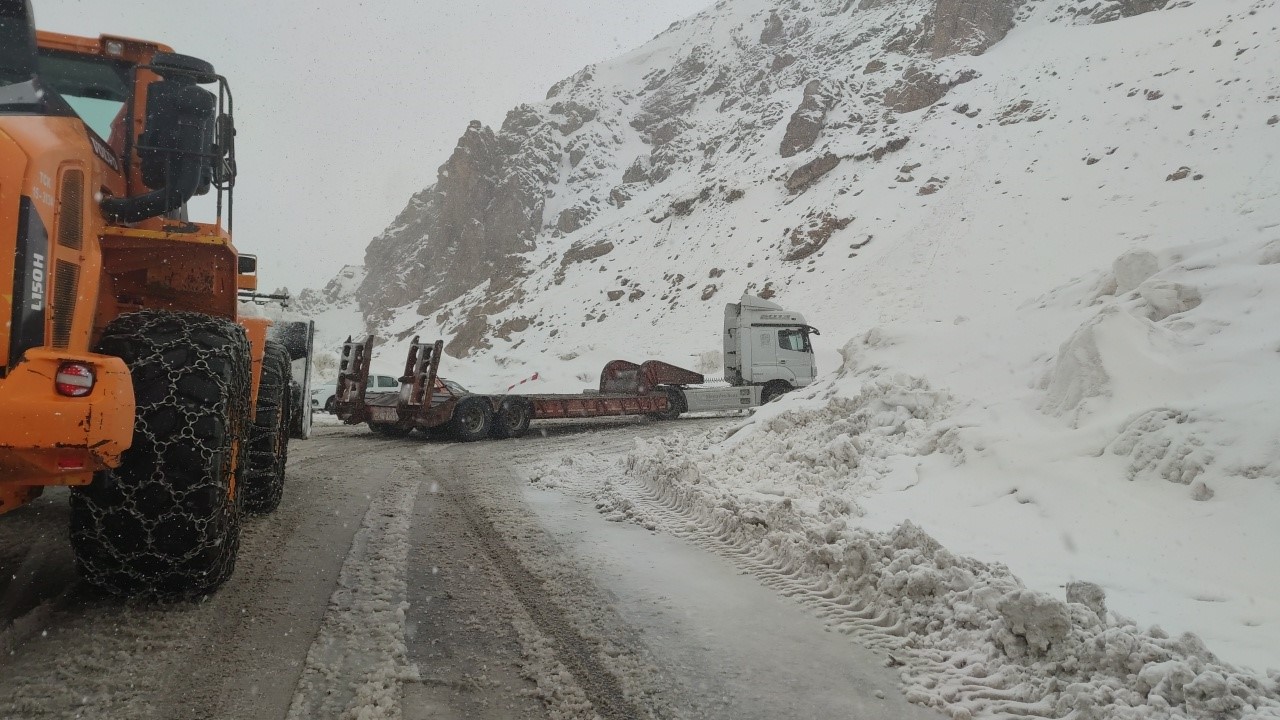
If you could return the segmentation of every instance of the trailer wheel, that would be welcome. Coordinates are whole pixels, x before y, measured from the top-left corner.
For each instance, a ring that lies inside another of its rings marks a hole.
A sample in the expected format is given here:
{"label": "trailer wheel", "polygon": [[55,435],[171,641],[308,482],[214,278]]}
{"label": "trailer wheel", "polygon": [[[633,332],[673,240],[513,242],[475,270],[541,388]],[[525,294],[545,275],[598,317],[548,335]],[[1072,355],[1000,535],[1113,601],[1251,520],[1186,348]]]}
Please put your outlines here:
{"label": "trailer wheel", "polygon": [[196,313],[145,311],[119,316],[106,327],[96,350],[123,359],[131,371],[137,410],[132,443],[118,468],[97,473],[91,485],[71,489],[71,542],[80,574],[91,584],[110,593],[159,597],[195,597],[214,591],[232,575],[239,546],[241,509],[233,461],[238,453],[240,469],[246,466],[250,351],[243,329],[229,321]]}
{"label": "trailer wheel", "polygon": [[761,395],[761,400],[762,404],[766,404],[787,393],[794,389],[790,384],[785,381],[779,380],[774,380],[765,385]]}
{"label": "trailer wheel", "polygon": [[336,396],[330,396],[326,401],[323,408],[324,412],[331,414],[336,414],[337,406]]}
{"label": "trailer wheel", "polygon": [[249,460],[247,478],[243,488],[244,507],[249,513],[264,514],[273,512],[282,500],[287,458],[290,420],[291,392],[289,385],[290,363],[286,348],[277,342],[268,340],[265,347],[254,421],[250,427]]}
{"label": "trailer wheel", "polygon": [[687,402],[683,392],[680,388],[672,387],[663,387],[662,389],[666,394],[668,398],[668,408],[664,411],[652,414],[650,417],[659,420],[673,420],[678,419],[681,414],[687,410]]}
{"label": "trailer wheel", "polygon": [[455,439],[464,442],[472,442],[488,437],[493,420],[493,413],[489,399],[482,397],[470,397],[459,402],[448,425],[448,429]]}
{"label": "trailer wheel", "polygon": [[519,438],[526,434],[529,427],[532,414],[532,408],[528,402],[522,398],[506,398],[502,402],[493,417],[492,428],[492,436],[497,439],[504,439]]}
{"label": "trailer wheel", "polygon": [[377,423],[370,421],[367,424],[374,433],[382,436],[394,438],[400,438],[407,437],[413,430],[413,426],[402,426],[391,423]]}

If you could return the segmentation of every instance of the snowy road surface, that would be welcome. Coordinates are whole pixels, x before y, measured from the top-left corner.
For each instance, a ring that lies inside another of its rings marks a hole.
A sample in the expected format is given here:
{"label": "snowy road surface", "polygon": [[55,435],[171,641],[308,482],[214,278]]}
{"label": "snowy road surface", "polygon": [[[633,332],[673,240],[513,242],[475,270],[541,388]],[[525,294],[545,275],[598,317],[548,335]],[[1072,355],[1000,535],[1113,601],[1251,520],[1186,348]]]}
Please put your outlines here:
{"label": "snowy road surface", "polygon": [[[65,537],[66,497],[56,492],[0,522],[0,609],[5,613],[0,676],[0,717],[9,718],[632,718],[939,718],[905,701],[884,658],[830,628],[813,608],[784,596],[770,579],[680,535],[606,520],[583,494],[531,486],[523,480],[533,467],[563,454],[622,455],[636,437],[669,432],[673,425],[625,423],[602,426],[559,426],[521,440],[464,445],[378,438],[362,428],[320,426],[313,440],[292,444],[286,501],[275,515],[249,521],[236,576],[206,603],[155,606],[95,598],[77,585]],[[685,420],[680,426],[705,426],[705,421]]]}

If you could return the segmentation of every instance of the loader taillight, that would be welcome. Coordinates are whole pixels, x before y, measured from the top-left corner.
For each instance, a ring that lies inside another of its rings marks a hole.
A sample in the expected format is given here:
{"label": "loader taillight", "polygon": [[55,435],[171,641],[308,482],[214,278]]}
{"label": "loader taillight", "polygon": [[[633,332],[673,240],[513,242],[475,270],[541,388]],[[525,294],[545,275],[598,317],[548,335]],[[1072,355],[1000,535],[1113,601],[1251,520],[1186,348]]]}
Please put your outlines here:
{"label": "loader taillight", "polygon": [[78,455],[69,454],[57,457],[57,468],[62,471],[83,470],[87,468],[84,459]]}
{"label": "loader taillight", "polygon": [[91,366],[81,363],[64,363],[59,367],[55,380],[55,387],[58,394],[69,397],[83,397],[90,394],[95,384],[95,376]]}

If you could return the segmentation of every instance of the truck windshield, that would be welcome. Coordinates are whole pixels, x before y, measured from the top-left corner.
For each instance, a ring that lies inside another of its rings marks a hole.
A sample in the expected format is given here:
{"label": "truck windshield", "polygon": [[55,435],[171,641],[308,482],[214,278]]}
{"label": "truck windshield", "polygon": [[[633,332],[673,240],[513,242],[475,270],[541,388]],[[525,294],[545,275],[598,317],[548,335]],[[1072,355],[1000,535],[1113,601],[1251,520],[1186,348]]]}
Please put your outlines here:
{"label": "truck windshield", "polygon": [[109,139],[113,123],[130,97],[129,66],[124,63],[52,51],[42,51],[38,61],[39,75],[45,86],[55,90],[91,129],[104,139]]}
{"label": "truck windshield", "polygon": [[811,347],[808,337],[808,333],[803,329],[781,329],[778,333],[778,340],[780,349],[802,352],[812,352]]}

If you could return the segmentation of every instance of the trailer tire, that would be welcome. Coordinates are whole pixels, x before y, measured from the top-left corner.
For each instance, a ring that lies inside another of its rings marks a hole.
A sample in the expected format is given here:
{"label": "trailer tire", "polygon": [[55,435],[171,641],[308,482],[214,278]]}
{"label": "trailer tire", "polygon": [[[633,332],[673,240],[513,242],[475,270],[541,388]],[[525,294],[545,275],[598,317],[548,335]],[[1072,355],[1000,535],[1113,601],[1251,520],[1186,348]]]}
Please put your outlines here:
{"label": "trailer tire", "polygon": [[255,416],[249,432],[249,461],[247,477],[242,489],[245,511],[256,514],[272,513],[279,505],[283,496],[287,458],[291,408],[291,390],[289,386],[290,362],[287,350],[282,344],[268,340],[265,346]]}
{"label": "trailer tire", "polygon": [[449,431],[456,440],[463,442],[472,442],[488,437],[493,423],[493,412],[490,402],[486,397],[468,397],[459,402],[448,425]]}
{"label": "trailer tire", "polygon": [[522,398],[506,398],[501,403],[498,410],[493,417],[491,435],[496,439],[510,439],[522,437],[528,430],[532,415],[532,408],[529,402]]}
{"label": "trailer tire", "polygon": [[324,412],[331,414],[336,414],[337,408],[336,396],[330,396],[326,401],[323,408]]}
{"label": "trailer tire", "polygon": [[761,395],[761,403],[766,404],[795,389],[788,382],[780,380],[774,380],[765,385]]}
{"label": "trailer tire", "polygon": [[655,413],[650,416],[655,419],[665,421],[678,419],[681,414],[687,411],[687,401],[682,390],[676,387],[661,387],[668,397],[668,406],[666,410],[661,412]]}
{"label": "trailer tire", "polygon": [[92,484],[72,489],[70,501],[71,543],[80,575],[90,584],[109,593],[160,598],[196,597],[216,591],[232,574],[239,546],[241,507],[233,461],[243,470],[248,461],[245,434],[249,420],[250,348],[243,329],[228,320],[190,312],[141,311],[120,316],[106,326],[96,351],[124,359],[133,379],[136,407],[133,439],[118,468],[96,473]]}
{"label": "trailer tire", "polygon": [[390,423],[376,423],[370,420],[367,424],[374,433],[385,437],[398,438],[407,437],[413,430],[412,426],[402,426]]}

